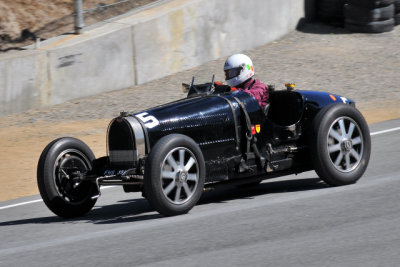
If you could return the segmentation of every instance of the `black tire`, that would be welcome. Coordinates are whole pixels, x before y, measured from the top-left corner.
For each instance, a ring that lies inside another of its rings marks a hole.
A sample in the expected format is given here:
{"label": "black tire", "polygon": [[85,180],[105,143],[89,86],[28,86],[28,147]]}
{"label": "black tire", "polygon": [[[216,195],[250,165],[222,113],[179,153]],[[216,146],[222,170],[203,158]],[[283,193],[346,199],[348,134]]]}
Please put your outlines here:
{"label": "black tire", "polygon": [[395,14],[395,25],[399,25],[400,23],[400,13],[396,13],[398,14]]}
{"label": "black tire", "polygon": [[371,23],[369,22],[388,20],[393,18],[395,12],[395,8],[393,4],[385,7],[376,8],[370,9],[372,8],[365,8],[346,4],[345,7],[345,18],[348,20],[356,21],[361,24],[366,23]]}
{"label": "black tire", "polygon": [[353,32],[366,33],[379,33],[388,32],[393,30],[395,25],[395,20],[393,19],[388,19],[390,20],[372,22],[363,24],[356,21],[354,21],[350,19],[346,19],[345,22],[345,27],[349,30]]}
{"label": "black tire", "polygon": [[338,186],[352,184],[357,182],[366,170],[369,161],[371,150],[371,143],[369,129],[367,124],[361,113],[355,108],[349,105],[343,104],[333,104],[324,108],[318,113],[313,122],[310,142],[311,156],[314,168],[319,177],[328,184],[334,186]]}
{"label": "black tire", "polygon": [[395,3],[395,11],[396,15],[398,13],[400,13],[400,0],[395,0],[394,5]]}
{"label": "black tire", "polygon": [[44,149],[39,159],[37,173],[37,181],[40,193],[44,202],[51,211],[60,217],[71,218],[81,216],[90,211],[95,204],[97,200],[90,198],[97,193],[97,187],[94,183],[84,182],[76,184],[70,179],[70,175],[74,172],[78,171],[83,172],[91,169],[92,163],[95,158],[94,154],[86,144],[76,138],[64,137],[53,141]]}
{"label": "black tire", "polygon": [[394,3],[394,0],[347,0],[347,2],[348,4],[360,7],[371,8],[375,8],[384,7],[390,5]]}
{"label": "black tire", "polygon": [[337,25],[341,24],[342,25],[343,25],[344,15],[344,8],[345,0],[321,0],[318,2],[317,9],[317,15],[320,20],[326,22]]}
{"label": "black tire", "polygon": [[178,134],[171,134],[160,139],[152,149],[146,161],[144,180],[144,194],[153,208],[161,214],[165,216],[173,216],[188,213],[198,201],[201,196],[204,187],[205,173],[205,162],[201,151],[198,145],[190,138],[184,135]]}

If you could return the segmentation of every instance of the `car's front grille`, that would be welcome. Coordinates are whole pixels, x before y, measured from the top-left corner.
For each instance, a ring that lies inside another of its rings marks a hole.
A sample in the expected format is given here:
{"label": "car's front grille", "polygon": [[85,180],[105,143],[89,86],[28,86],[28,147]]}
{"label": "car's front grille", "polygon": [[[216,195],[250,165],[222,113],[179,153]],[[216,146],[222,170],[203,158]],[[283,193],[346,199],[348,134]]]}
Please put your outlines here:
{"label": "car's front grille", "polygon": [[123,118],[117,118],[112,121],[109,127],[108,134],[108,149],[110,164],[119,167],[123,166],[129,168],[135,167],[137,160],[137,151],[135,145],[135,139],[134,132],[131,126],[128,121]]}

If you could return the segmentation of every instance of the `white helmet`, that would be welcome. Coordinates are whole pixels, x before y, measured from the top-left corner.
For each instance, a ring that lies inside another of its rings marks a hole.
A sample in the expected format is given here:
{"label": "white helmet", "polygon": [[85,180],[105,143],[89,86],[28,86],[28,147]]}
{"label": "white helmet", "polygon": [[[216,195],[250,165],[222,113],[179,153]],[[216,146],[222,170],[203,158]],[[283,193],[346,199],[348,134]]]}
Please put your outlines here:
{"label": "white helmet", "polygon": [[254,67],[251,59],[247,56],[243,54],[234,54],[227,59],[224,66],[225,79],[229,86],[233,87],[239,85],[243,83],[249,79],[254,76]]}

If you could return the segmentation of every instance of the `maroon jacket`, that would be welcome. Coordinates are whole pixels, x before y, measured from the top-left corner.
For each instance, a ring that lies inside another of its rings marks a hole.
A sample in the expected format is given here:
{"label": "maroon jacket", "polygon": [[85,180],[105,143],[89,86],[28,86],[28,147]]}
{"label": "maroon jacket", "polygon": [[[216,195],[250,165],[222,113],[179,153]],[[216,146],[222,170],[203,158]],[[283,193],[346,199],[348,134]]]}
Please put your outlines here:
{"label": "maroon jacket", "polygon": [[239,87],[237,87],[238,90],[246,92],[252,95],[258,102],[262,109],[266,108],[265,107],[269,102],[269,94],[268,87],[263,83],[259,80],[251,78],[251,79]]}

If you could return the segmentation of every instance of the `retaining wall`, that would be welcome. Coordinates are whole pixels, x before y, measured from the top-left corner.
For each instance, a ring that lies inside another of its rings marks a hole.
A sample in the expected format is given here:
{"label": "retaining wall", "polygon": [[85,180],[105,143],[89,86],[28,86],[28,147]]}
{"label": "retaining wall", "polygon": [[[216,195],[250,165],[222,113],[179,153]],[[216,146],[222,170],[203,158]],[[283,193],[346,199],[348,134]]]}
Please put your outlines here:
{"label": "retaining wall", "polygon": [[164,0],[148,8],[131,15],[108,21],[92,29],[88,29],[81,35],[65,35],[43,42],[40,48],[26,51],[9,53],[0,56],[0,116],[43,106],[57,104],[73,99],[124,88],[146,82],[199,65],[205,62],[259,46],[279,38],[294,29],[305,13],[305,0],[174,0],[170,1]]}

